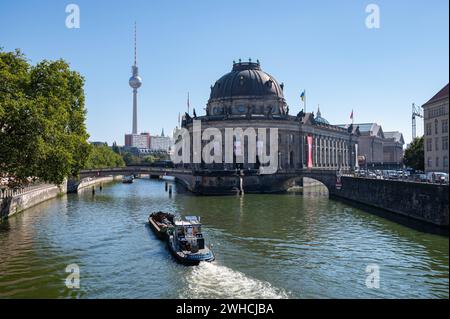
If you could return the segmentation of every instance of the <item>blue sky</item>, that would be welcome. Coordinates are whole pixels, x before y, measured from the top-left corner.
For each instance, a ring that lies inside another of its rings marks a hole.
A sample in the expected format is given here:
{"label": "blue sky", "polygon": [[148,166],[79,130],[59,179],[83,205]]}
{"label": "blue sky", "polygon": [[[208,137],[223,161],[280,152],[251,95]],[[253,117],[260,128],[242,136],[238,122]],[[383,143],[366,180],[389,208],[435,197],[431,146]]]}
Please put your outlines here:
{"label": "blue sky", "polygon": [[[177,124],[178,113],[186,111],[187,92],[190,91],[191,105],[201,115],[208,99],[211,85],[221,76],[231,70],[233,60],[250,58],[260,60],[263,69],[285,85],[285,97],[293,114],[300,110],[299,94],[305,88],[307,92],[308,110],[316,110],[319,103],[324,117],[334,124],[348,123],[350,112],[354,110],[355,122],[378,122],[385,131],[402,130],[407,142],[411,140],[411,103],[423,104],[449,81],[448,0],[418,1],[397,0],[393,1],[326,0],[321,1],[209,0],[74,1],[11,1],[1,0],[0,5],[0,45],[6,50],[21,49],[34,64],[43,59],[65,59],[86,78],[87,125],[91,140],[124,143],[123,134],[131,131],[132,117],[132,92],[128,85],[133,59],[133,21],[138,23],[138,63],[143,81],[139,98],[139,130],[159,134],[162,128],[169,133]],[[66,15],[65,8],[70,2],[80,6],[81,29],[68,29],[65,25]],[[366,6],[372,2],[380,7],[381,28],[377,29],[366,29]],[[423,125],[419,120],[418,133],[422,135]]]}

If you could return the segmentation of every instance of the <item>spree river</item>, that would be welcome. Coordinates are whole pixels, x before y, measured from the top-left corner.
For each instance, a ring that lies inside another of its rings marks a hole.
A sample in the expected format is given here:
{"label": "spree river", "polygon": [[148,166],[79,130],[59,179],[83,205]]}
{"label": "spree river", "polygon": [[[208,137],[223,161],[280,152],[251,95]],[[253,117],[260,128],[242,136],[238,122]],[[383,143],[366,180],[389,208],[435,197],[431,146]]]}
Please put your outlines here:
{"label": "spree river", "polygon": [[[172,198],[165,192],[164,181],[139,179],[132,184],[115,183],[106,185],[93,196],[90,190],[53,199],[19,214],[0,224],[0,298],[339,298],[449,298],[449,242],[447,237],[419,232],[322,196],[280,195],[257,195],[210,197],[196,197],[175,186]],[[164,243],[156,238],[146,224],[149,213],[158,210],[168,210],[184,215],[198,215],[202,217],[203,230],[216,255],[216,261],[192,267],[180,265],[173,260]],[[80,285],[78,289],[66,288],[66,266],[76,263],[80,272]],[[368,266],[379,270],[379,288],[367,288]]]}

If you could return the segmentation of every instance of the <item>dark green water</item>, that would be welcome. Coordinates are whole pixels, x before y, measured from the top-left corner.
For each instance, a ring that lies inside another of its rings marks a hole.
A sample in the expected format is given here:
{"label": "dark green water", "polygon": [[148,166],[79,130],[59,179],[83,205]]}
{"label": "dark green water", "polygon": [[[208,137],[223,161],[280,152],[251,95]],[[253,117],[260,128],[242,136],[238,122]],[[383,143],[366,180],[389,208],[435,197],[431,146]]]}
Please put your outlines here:
{"label": "dark green water", "polygon": [[[138,180],[133,184],[110,184],[94,196],[89,191],[52,200],[28,210],[0,224],[0,298],[69,298],[73,297],[84,298],[277,298],[449,298],[449,238],[419,232],[324,197],[307,197],[291,195],[246,195],[242,197],[196,197],[176,189],[171,199],[164,190],[164,182],[151,180]],[[188,267],[175,263],[162,242],[156,239],[146,224],[148,213],[155,210],[171,210],[185,215],[194,214],[201,215],[205,234],[213,246],[217,259],[214,263]],[[68,289],[65,285],[68,264],[77,264],[80,269],[80,289]],[[367,264],[378,264],[380,272],[380,289],[366,288]]]}

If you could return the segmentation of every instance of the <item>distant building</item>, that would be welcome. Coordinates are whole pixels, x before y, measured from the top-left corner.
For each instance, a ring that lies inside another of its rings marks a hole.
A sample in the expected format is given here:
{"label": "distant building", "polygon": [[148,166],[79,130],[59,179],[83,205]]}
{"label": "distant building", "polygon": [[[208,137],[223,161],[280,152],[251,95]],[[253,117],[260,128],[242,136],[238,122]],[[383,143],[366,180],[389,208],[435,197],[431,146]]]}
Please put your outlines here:
{"label": "distant building", "polygon": [[361,124],[355,124],[359,127],[360,135],[358,142],[358,156],[364,160],[360,164],[365,165],[368,167],[378,167],[383,166],[384,159],[383,154],[383,148],[384,134],[381,126],[376,123],[365,123]]}
{"label": "distant building", "polygon": [[151,137],[149,133],[143,133],[139,134],[125,134],[125,146],[128,147],[133,147],[141,149],[150,149],[151,141]]}
{"label": "distant building", "polygon": [[358,152],[359,166],[363,168],[367,167],[369,169],[394,169],[403,167],[403,151],[404,141],[402,133],[398,132],[384,132],[380,124],[374,123],[362,123],[360,124],[353,124],[359,128],[360,135],[358,141]]}
{"label": "distant building", "polygon": [[448,147],[449,97],[449,84],[448,84],[443,88],[422,106],[424,111],[424,148],[425,172],[449,172],[449,166],[448,157],[449,151]]}
{"label": "distant building", "polygon": [[384,132],[385,139],[383,142],[383,165],[390,167],[397,167],[401,168],[403,164],[404,151],[403,147],[405,143],[402,133],[397,131],[392,132]]}
{"label": "distant building", "polygon": [[165,136],[164,134],[164,130],[162,130],[162,132],[160,136],[151,136],[150,143],[150,150],[154,152],[165,152],[169,153],[173,144],[173,140],[169,136]]}

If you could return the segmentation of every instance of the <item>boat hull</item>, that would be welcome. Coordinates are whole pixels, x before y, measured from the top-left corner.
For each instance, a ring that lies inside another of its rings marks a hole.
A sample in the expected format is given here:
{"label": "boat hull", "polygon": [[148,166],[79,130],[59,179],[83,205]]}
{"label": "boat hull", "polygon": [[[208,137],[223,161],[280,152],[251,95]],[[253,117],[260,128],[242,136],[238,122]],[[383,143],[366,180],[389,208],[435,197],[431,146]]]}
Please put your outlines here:
{"label": "boat hull", "polygon": [[198,265],[201,261],[207,262],[211,262],[215,260],[215,257],[213,253],[210,249],[203,249],[206,251],[203,253],[194,253],[186,254],[176,249],[172,236],[169,236],[168,244],[169,252],[170,250],[172,256],[180,263],[186,265]]}
{"label": "boat hull", "polygon": [[[149,216],[148,222],[150,227],[156,236],[157,237],[162,240],[167,240],[169,236],[168,233],[168,231],[170,227],[170,225],[166,226],[163,226],[157,223],[153,217],[154,217],[154,213]],[[173,216],[169,214],[166,215],[170,217],[171,218],[173,218]]]}

